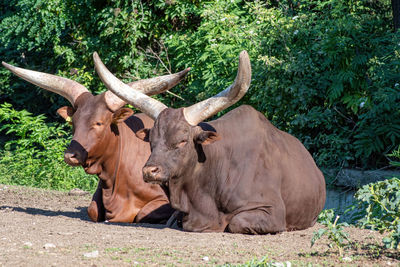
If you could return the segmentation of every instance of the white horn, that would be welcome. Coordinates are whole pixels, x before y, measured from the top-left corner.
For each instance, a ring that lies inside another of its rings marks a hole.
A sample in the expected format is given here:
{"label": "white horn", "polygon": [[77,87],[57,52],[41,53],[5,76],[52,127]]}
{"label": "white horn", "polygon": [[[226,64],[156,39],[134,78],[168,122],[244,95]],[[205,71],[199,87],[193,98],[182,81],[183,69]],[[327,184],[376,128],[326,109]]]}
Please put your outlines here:
{"label": "white horn", "polygon": [[73,106],[76,100],[82,93],[89,92],[88,89],[79,83],[69,79],[45,73],[41,72],[34,71],[21,68],[2,62],[3,66],[21,78],[46,90],[51,91],[65,97]]}
{"label": "white horn", "polygon": [[242,51],[239,56],[239,63],[237,75],[234,83],[223,91],[216,95],[210,98],[186,108],[183,110],[185,118],[189,124],[196,125],[210,117],[234,104],[242,98],[247,91],[250,85],[251,79],[251,66],[249,56],[247,51]]}
{"label": "white horn", "polygon": [[170,89],[178,84],[187,74],[190,70],[190,68],[186,68],[186,69],[177,73],[146,79],[135,81],[127,84],[132,88],[142,92],[147,95],[153,95],[161,93]]}
{"label": "white horn", "polygon": [[[190,69],[190,67],[180,72],[168,75],[160,76],[152,78],[135,81],[127,84],[132,88],[139,91],[147,95],[153,95],[158,94],[170,89],[175,86],[186,76]],[[115,111],[120,108],[126,104],[126,102],[120,98],[110,91],[105,92],[105,100],[108,107],[113,111]]]}
{"label": "white horn", "polygon": [[132,88],[128,85],[124,83],[114,76],[106,67],[102,62],[97,53],[95,52],[93,55],[95,67],[98,74],[100,78],[108,89],[122,99],[131,104],[155,120],[158,116],[161,111],[168,107],[160,102],[146,95],[139,91]]}

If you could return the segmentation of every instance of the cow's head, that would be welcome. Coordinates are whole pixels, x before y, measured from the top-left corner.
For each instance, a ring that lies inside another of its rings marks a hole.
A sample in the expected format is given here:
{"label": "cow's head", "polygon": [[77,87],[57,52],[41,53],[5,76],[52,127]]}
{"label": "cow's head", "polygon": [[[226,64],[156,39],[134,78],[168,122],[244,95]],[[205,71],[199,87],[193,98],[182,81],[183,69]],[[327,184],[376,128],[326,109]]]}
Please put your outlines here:
{"label": "cow's head", "polygon": [[139,130],[136,134],[139,138],[146,141],[150,141],[151,149],[151,155],[143,169],[144,181],[162,183],[181,176],[187,171],[197,171],[187,169],[191,166],[195,166],[196,161],[200,162],[205,160],[202,146],[211,144],[222,137],[208,124],[199,124],[199,123],[237,102],[247,91],[250,85],[251,77],[251,67],[249,58],[247,52],[243,51],[240,55],[238,72],[234,83],[222,92],[215,96],[186,108],[174,109],[168,108],[163,104],[137,91],[131,89],[125,85],[111,74],[102,63],[99,58],[95,58],[95,64],[99,74],[103,81],[109,89],[120,97],[141,110],[155,120],[153,128]]}
{"label": "cow's head", "polygon": [[108,99],[110,92],[106,92],[99,95],[94,95],[87,93],[80,95],[72,107],[66,106],[57,110],[58,114],[71,123],[73,130],[73,138],[66,150],[64,154],[64,159],[66,163],[72,166],[82,165],[87,173],[94,174],[99,174],[100,170],[98,165],[92,165],[106,154],[107,150],[113,150],[109,148],[113,145],[113,136],[119,135],[118,128],[118,124],[122,122],[134,113],[131,109],[120,107],[125,104],[122,100],[119,105],[114,108],[110,108],[108,104]]}
{"label": "cow's head", "polygon": [[221,138],[219,134],[212,128],[204,123],[203,127],[188,123],[184,114],[185,108],[175,109],[167,108],[160,113],[152,129],[142,129],[137,132],[136,136],[141,139],[150,141],[152,154],[143,168],[143,177],[146,182],[165,183],[170,179],[174,179],[183,175],[187,172],[191,172],[196,163],[204,161],[204,154],[202,149],[202,145],[209,145]]}
{"label": "cow's head", "polygon": [[[73,105],[63,107],[57,110],[58,114],[72,124],[74,133],[72,141],[66,150],[64,155],[64,159],[66,163],[72,166],[82,165],[87,173],[97,174],[99,170],[92,165],[96,160],[104,154],[105,148],[110,142],[110,136],[114,135],[118,135],[118,124],[122,122],[134,113],[130,108],[122,108],[126,103],[110,91],[107,91],[99,95],[93,95],[82,85],[72,80],[54,75],[33,71],[16,67],[3,62],[2,65],[21,78],[42,88],[59,94],[67,99]],[[147,96],[160,93],[173,87],[186,75],[189,69],[177,73],[134,82],[125,86],[138,90]],[[95,52],[94,56],[98,56]]]}

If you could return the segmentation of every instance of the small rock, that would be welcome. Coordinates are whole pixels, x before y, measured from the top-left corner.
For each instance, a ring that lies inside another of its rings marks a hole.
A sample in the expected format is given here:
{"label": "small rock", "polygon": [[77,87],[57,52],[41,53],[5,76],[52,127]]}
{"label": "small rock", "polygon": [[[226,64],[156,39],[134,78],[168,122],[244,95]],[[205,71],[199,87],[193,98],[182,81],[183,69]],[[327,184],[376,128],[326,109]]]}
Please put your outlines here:
{"label": "small rock", "polygon": [[24,246],[31,247],[34,245],[32,243],[28,241],[29,242],[25,242],[24,245]]}
{"label": "small rock", "polygon": [[96,250],[91,252],[85,253],[84,252],[84,257],[89,258],[96,258],[100,255],[99,254],[98,250]]}
{"label": "small rock", "polygon": [[345,262],[350,262],[353,260],[349,257],[344,257],[341,259]]}
{"label": "small rock", "polygon": [[51,243],[46,243],[44,246],[45,249],[55,248],[57,246]]}
{"label": "small rock", "polygon": [[285,261],[287,262],[274,262],[273,266],[278,267],[291,267],[291,262],[289,261]]}
{"label": "small rock", "polygon": [[90,193],[77,188],[75,188],[73,189],[68,192],[68,195],[73,196],[80,196],[87,195]]}
{"label": "small rock", "polygon": [[204,261],[209,261],[209,257],[206,256],[201,259]]}
{"label": "small rock", "polygon": [[74,234],[70,232],[69,232],[59,232],[56,234],[60,235],[69,236]]}
{"label": "small rock", "polygon": [[134,265],[138,265],[140,263],[136,261],[133,262]]}

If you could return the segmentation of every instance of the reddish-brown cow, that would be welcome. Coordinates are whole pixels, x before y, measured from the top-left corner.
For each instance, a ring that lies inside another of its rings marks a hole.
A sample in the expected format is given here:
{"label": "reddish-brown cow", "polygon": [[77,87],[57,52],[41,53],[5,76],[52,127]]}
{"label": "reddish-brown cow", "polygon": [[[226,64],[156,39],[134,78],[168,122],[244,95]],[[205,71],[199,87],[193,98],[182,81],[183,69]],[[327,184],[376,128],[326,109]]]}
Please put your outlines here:
{"label": "reddish-brown cow", "polygon": [[[145,127],[152,127],[154,120],[143,114],[133,115],[133,110],[123,107],[126,103],[111,92],[107,91],[99,95],[93,95],[82,85],[74,81],[65,78],[15,67],[3,62],[4,66],[18,76],[38,86],[61,95],[68,99],[73,107],[63,107],[58,110],[58,114],[72,122],[74,136],[64,155],[65,162],[72,166],[81,165],[88,174],[96,174],[99,178],[98,186],[88,210],[88,214],[91,220],[95,221],[130,222],[144,222],[157,223],[165,221],[169,218],[173,211],[164,190],[158,185],[144,183],[142,176],[142,168],[150,154],[149,144],[137,138],[134,133]],[[148,95],[156,94],[169,89],[174,86],[185,76],[189,69],[178,73],[139,81],[128,84],[131,88],[139,90]]]}
{"label": "reddish-brown cow", "polygon": [[239,100],[246,92],[250,84],[251,70],[248,54],[244,51],[240,55],[238,73],[234,84],[216,96],[187,108],[171,109],[140,93],[129,88],[107,71],[99,59],[95,59],[99,75],[108,88],[122,98],[139,108],[155,120],[153,128],[140,130],[136,134],[139,138],[150,141],[152,153],[143,170],[145,180],[149,182],[166,183],[169,187],[171,206],[183,213],[183,229],[190,231],[204,232],[213,231],[227,231],[235,233],[261,234],[304,229],[313,226],[325,202],[325,183],[324,178],[311,156],[298,139],[277,129],[260,113],[249,106],[240,106],[218,119],[207,123],[201,122]]}

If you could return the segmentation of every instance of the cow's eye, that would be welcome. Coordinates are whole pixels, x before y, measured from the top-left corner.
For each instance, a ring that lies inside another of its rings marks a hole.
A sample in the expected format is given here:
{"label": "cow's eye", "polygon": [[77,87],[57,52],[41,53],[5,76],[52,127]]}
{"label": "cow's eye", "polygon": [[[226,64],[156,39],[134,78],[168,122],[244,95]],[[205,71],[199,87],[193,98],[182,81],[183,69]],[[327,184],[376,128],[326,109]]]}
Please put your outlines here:
{"label": "cow's eye", "polygon": [[176,142],[175,148],[180,148],[184,146],[185,144],[186,146],[187,141],[185,140],[183,140],[181,141],[177,143]]}
{"label": "cow's eye", "polygon": [[104,124],[102,122],[98,122],[97,121],[96,126],[102,126]]}

